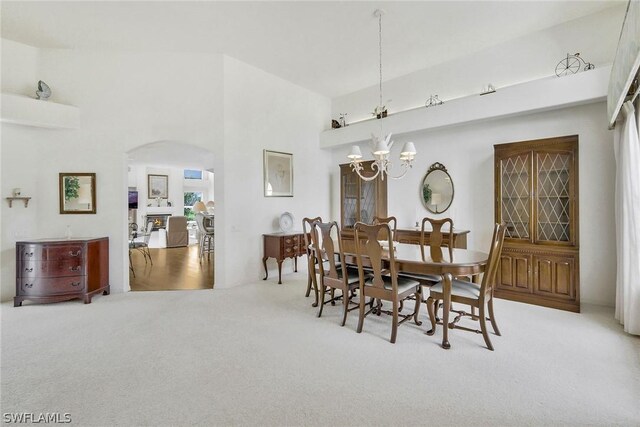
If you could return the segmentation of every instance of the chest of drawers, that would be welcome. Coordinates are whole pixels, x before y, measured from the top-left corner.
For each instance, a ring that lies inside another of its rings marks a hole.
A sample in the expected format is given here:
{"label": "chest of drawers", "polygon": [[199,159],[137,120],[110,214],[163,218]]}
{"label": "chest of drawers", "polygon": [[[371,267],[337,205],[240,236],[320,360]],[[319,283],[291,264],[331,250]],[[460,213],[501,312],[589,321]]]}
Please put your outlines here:
{"label": "chest of drawers", "polygon": [[294,258],[294,271],[297,271],[297,257],[307,254],[304,245],[304,234],[301,232],[292,232],[290,233],[275,233],[263,235],[264,242],[263,263],[265,270],[265,276],[264,281],[268,279],[267,259],[271,257],[276,259],[278,266],[279,279],[278,283],[282,284],[281,277],[282,262],[287,258]]}
{"label": "chest of drawers", "polygon": [[106,295],[110,293],[109,280],[109,241],[107,237],[102,238],[62,240],[58,239],[41,239],[16,242],[16,295],[14,299],[14,306],[21,306],[24,300],[28,300],[38,303],[49,303],[79,298],[90,304],[92,296],[100,292]]}

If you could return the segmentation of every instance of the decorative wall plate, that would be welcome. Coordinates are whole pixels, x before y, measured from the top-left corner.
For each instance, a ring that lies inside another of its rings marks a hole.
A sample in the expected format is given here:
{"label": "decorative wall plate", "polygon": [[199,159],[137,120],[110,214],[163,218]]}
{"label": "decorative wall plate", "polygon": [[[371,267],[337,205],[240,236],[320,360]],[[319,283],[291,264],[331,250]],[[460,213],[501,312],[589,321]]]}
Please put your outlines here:
{"label": "decorative wall plate", "polygon": [[279,225],[282,231],[285,232],[289,231],[292,229],[294,222],[294,218],[292,214],[288,212],[284,212],[284,213],[280,215],[279,221]]}

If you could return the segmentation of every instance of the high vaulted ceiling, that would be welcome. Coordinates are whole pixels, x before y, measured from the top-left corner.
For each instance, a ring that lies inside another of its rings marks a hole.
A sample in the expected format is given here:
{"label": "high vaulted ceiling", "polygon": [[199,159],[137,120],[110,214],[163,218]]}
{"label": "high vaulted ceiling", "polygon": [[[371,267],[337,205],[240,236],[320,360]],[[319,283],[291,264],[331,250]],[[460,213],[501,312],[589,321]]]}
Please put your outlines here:
{"label": "high vaulted ceiling", "polygon": [[378,23],[372,12],[379,7],[386,11],[382,21],[384,78],[387,80],[454,59],[505,41],[621,4],[619,0],[601,1],[440,1],[384,2],[354,1],[331,2],[327,1],[269,2],[219,1],[113,2],[23,2],[1,1],[2,37],[38,47],[222,53],[236,58],[318,93],[331,97],[342,95],[376,84],[378,80]]}

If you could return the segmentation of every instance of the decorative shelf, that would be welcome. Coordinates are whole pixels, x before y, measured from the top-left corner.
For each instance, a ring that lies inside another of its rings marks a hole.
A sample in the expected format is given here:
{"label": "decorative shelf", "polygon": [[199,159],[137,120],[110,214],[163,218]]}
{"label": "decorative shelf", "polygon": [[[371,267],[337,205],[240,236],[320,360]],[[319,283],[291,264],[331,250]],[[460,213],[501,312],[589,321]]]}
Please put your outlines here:
{"label": "decorative shelf", "polygon": [[396,137],[404,134],[446,128],[494,119],[517,116],[604,101],[606,98],[611,66],[603,66],[592,70],[562,77],[554,76],[501,88],[490,96],[481,96],[475,95],[449,100],[434,108],[426,108],[422,107],[392,114],[383,119],[370,119],[352,123],[345,127],[323,131],[320,135],[320,148],[327,148],[371,140],[371,134],[380,132],[380,120],[383,124],[385,133],[393,133]]}
{"label": "decorative shelf", "polygon": [[31,198],[32,197],[6,197],[7,202],[8,201],[10,209],[11,207],[12,209],[12,204],[14,200],[22,200],[24,203],[25,208],[28,207],[28,203]]}
{"label": "decorative shelf", "polygon": [[80,116],[79,109],[74,106],[56,103],[51,101],[39,100],[25,96],[16,94],[2,93],[1,98],[1,105],[0,122],[36,127],[55,129],[78,129],[80,125]]}

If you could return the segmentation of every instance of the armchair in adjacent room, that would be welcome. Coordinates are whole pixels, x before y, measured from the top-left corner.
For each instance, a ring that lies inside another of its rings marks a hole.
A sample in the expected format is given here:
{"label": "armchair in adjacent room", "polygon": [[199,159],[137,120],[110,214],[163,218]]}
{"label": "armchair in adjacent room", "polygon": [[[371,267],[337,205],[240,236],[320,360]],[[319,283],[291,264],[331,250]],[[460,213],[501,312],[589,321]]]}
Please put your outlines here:
{"label": "armchair in adjacent room", "polygon": [[181,247],[188,246],[189,236],[188,238],[187,219],[185,216],[172,216],[167,219],[166,231],[167,233],[167,247]]}

